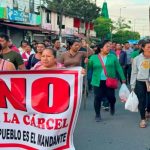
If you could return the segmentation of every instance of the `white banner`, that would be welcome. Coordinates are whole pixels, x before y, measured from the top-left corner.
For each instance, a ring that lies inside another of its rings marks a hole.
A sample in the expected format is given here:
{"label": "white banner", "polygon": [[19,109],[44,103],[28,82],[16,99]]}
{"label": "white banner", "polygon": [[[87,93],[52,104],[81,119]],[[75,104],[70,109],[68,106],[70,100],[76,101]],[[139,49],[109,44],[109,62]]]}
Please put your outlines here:
{"label": "white banner", "polygon": [[79,110],[81,101],[82,91],[82,80],[83,80],[80,66],[75,68],[54,70],[49,71],[45,70],[41,71],[32,71],[0,72],[0,90],[1,88],[0,97],[0,149],[15,150],[20,150],[24,149],[33,150],[62,150],[66,149],[73,150],[75,149],[73,143],[73,134]]}

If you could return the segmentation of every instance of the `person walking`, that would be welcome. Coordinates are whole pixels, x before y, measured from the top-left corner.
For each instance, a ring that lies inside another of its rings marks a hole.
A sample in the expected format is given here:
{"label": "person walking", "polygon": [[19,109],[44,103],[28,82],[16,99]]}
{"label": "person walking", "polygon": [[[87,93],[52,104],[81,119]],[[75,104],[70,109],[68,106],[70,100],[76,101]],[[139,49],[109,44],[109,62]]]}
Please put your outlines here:
{"label": "person walking", "polygon": [[18,48],[20,53],[21,56],[23,52],[24,53],[26,46],[29,45],[29,42],[25,40],[22,40],[21,43],[20,47]]}
{"label": "person walking", "polygon": [[61,58],[62,53],[66,51],[66,49],[65,48],[61,46],[61,41],[60,43],[59,39],[54,39],[53,42],[54,45],[53,48],[56,52],[58,62]]}
{"label": "person walking", "polygon": [[14,64],[14,65],[17,71],[18,70],[25,70],[25,66],[22,58],[20,54],[16,52],[11,50],[9,47],[9,36],[5,34],[0,34],[0,44],[2,45],[2,49],[3,59],[4,59]]}
{"label": "person walking", "polygon": [[14,64],[8,61],[3,59],[2,49],[2,45],[0,43],[0,71],[15,71],[16,70]]}
{"label": "person walking", "polygon": [[115,52],[121,66],[125,74],[125,68],[127,64],[127,56],[126,52],[122,50],[122,48],[121,44],[117,43],[116,42],[116,47]]}
{"label": "person walking", "polygon": [[42,53],[43,51],[46,47],[44,43],[38,43],[37,46],[36,50],[37,50],[36,54],[31,54],[28,60],[28,63],[26,67],[28,70],[32,68],[32,66],[33,68],[35,64],[41,60]]}
{"label": "person walking", "polygon": [[132,61],[131,63],[132,60],[131,55],[133,51],[133,50],[130,45],[129,42],[126,42],[124,45],[123,51],[124,50],[126,52],[127,58],[127,63],[125,67],[125,74],[127,85],[129,83],[130,85],[131,71],[131,65]]}
{"label": "person walking", "polygon": [[146,40],[148,41],[143,42],[141,46],[142,48],[141,54],[134,58],[133,61],[132,65],[131,80],[131,88],[133,92],[134,90],[137,96],[139,101],[139,105],[138,107],[140,112],[141,120],[139,125],[141,128],[145,128],[147,125],[146,118],[149,118],[150,116],[150,91],[147,90],[147,84],[149,84],[150,82],[150,40]]}
{"label": "person walking", "polygon": [[[92,68],[93,71],[91,84],[93,85],[94,89],[94,107],[96,116],[95,117],[96,122],[98,122],[101,120],[101,116],[100,112],[101,108],[101,102],[104,97],[106,97],[108,100],[110,104],[110,114],[113,115],[115,114],[115,104],[116,100],[115,93],[115,89],[106,85],[106,80],[111,77],[111,78],[115,78],[117,77],[117,73],[115,72],[118,72],[123,83],[125,83],[126,82],[124,74],[121,66],[117,58],[114,54],[110,54],[110,46],[109,41],[104,41],[100,43],[99,48],[99,53],[96,55],[92,55],[89,60],[88,65],[89,68]],[[106,76],[106,72],[107,70],[107,74]],[[105,70],[104,68],[105,66]]]}
{"label": "person walking", "polygon": [[22,57],[24,61],[25,66],[27,69],[28,62],[30,55],[34,54],[35,53],[32,49],[31,45],[27,45],[24,50],[24,51],[21,56],[22,56]]}
{"label": "person walking", "polygon": [[79,51],[80,47],[81,49],[81,45],[80,41],[76,40],[71,40],[73,41],[69,41],[70,46],[69,44],[70,49],[67,51],[62,53],[61,57],[60,58],[60,63],[61,63],[66,67],[81,66],[82,66],[82,60],[85,59],[83,60],[87,59],[87,57],[93,54],[93,51],[90,49],[88,49],[86,53],[86,51]]}
{"label": "person walking", "polygon": [[133,59],[141,53],[141,46],[144,41],[145,43],[145,40],[140,40],[137,45],[136,49],[134,49],[134,50],[131,54],[131,61],[133,61]]}
{"label": "person walking", "polygon": [[53,49],[51,48],[47,48],[43,50],[41,57],[41,61],[40,61],[36,64],[35,65],[32,69],[31,67],[31,70],[43,70],[54,69],[63,67],[63,65],[57,62],[56,53],[57,52]]}

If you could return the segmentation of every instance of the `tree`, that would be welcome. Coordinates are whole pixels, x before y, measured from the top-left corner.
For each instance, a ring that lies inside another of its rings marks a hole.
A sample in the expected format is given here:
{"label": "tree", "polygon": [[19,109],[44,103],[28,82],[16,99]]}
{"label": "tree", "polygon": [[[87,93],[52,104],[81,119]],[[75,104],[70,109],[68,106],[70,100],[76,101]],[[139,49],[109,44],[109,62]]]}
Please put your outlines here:
{"label": "tree", "polygon": [[63,14],[67,15],[67,14],[75,17],[83,19],[88,18],[88,20],[92,21],[94,19],[98,17],[98,12],[99,14],[100,9],[96,4],[92,3],[88,0],[53,0],[51,1],[47,0],[48,6],[49,9],[55,11],[60,12],[60,7],[64,8],[63,9]]}
{"label": "tree", "polygon": [[128,29],[130,29],[131,28],[130,23],[131,25],[131,21],[127,21],[126,23],[126,20],[124,18],[120,17],[119,17],[117,21],[118,22],[114,22],[115,29],[118,33],[118,31],[122,31]]}
{"label": "tree", "polygon": [[130,31],[126,30],[127,31],[119,31],[114,34],[113,35],[113,41],[119,43],[121,43],[122,44],[131,39],[135,40],[139,40],[140,38],[140,34],[137,32]]}
{"label": "tree", "polygon": [[101,38],[103,41],[110,32],[112,28],[113,30],[113,25],[111,19],[106,18],[102,17],[98,17],[94,22],[94,29],[96,33],[97,37]]}
{"label": "tree", "polygon": [[116,42],[123,43],[131,39],[135,40],[139,40],[140,38],[140,34],[137,32],[129,31],[131,28],[130,23],[131,25],[131,21],[126,21],[124,18],[120,17],[119,17],[117,21],[118,22],[114,22],[114,28],[115,26],[114,31],[115,31],[113,35],[112,40]]}
{"label": "tree", "polygon": [[82,14],[83,19],[87,24],[87,29],[85,31],[85,35],[86,35],[90,36],[89,35],[90,22],[94,22],[92,21],[95,20],[99,15],[100,8],[95,5],[94,3],[90,3],[89,1],[83,0],[84,4],[83,6],[85,7],[81,10],[85,10],[83,11],[81,11],[81,16]]}

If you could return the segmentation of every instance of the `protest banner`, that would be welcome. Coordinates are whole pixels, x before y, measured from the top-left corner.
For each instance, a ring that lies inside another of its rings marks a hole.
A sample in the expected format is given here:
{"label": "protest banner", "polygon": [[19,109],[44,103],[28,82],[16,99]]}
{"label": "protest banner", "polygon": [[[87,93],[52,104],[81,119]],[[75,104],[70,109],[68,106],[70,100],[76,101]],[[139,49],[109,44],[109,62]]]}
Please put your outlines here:
{"label": "protest banner", "polygon": [[0,72],[0,115],[0,149],[6,149],[13,150],[11,149],[42,150],[63,150],[65,149],[74,150],[73,138],[73,134],[75,127],[80,106],[82,94],[82,85],[83,79],[81,73],[81,67],[74,67],[76,68],[53,70],[31,71],[22,71],[4,72]]}

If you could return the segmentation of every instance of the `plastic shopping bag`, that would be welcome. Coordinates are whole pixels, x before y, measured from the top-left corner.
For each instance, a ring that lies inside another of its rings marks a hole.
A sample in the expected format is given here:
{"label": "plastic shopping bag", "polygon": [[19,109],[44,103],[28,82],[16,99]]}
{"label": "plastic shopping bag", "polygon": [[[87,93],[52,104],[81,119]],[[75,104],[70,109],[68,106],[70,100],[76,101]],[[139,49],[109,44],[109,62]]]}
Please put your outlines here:
{"label": "plastic shopping bag", "polygon": [[129,96],[125,104],[125,109],[130,111],[133,112],[138,112],[138,106],[139,102],[137,97],[135,93],[132,91]]}
{"label": "plastic shopping bag", "polygon": [[130,92],[128,88],[124,82],[121,86],[121,87],[119,91],[119,97],[121,101],[122,102],[126,102],[129,96]]}

